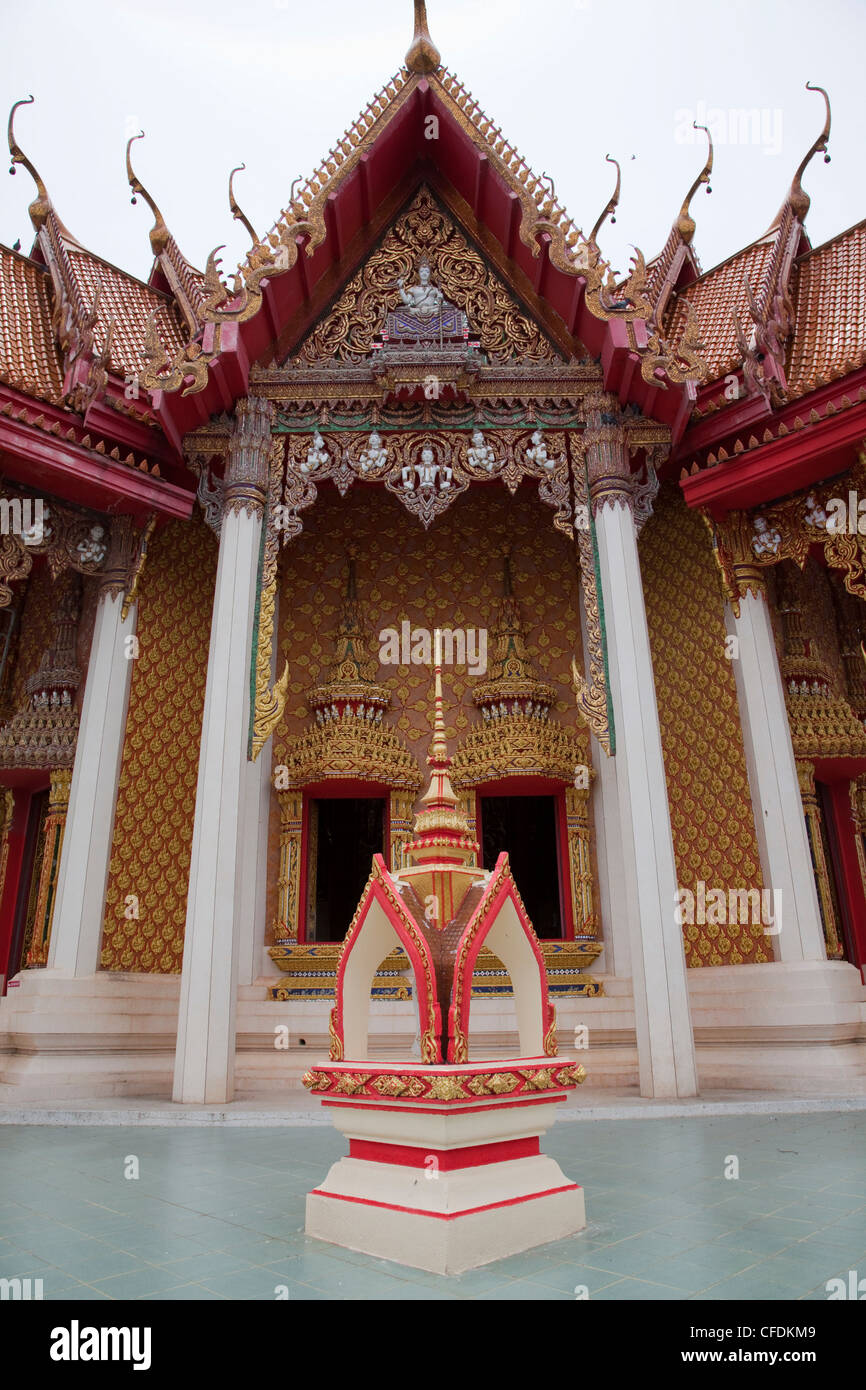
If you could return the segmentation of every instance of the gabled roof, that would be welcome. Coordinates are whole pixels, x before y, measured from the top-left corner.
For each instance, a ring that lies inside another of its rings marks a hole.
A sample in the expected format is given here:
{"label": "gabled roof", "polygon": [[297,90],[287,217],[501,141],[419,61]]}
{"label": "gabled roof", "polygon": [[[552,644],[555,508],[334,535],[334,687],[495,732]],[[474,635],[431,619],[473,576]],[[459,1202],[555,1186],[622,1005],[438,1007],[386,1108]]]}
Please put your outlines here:
{"label": "gabled roof", "polygon": [[866,364],[866,223],[865,219],[832,240],[806,253],[795,265],[793,284],[795,320],[787,373],[790,398],[794,398]]}
{"label": "gabled roof", "polygon": [[529,305],[565,356],[581,356],[584,348],[602,364],[606,389],[680,430],[689,412],[689,366],[666,379],[667,348],[656,344],[647,376],[636,370],[649,344],[643,325],[652,308],[644,292],[647,270],[638,252],[632,273],[619,285],[594,243],[580,232],[559,203],[551,179],[539,178],[453,74],[441,67],[426,28],[422,5],[416,5],[416,38],[403,68],[378,94],[302,189],[293,188],[288,204],[268,235],[253,247],[240,271],[241,291],[220,287],[212,258],[205,278],[212,291],[202,311],[207,326],[196,347],[171,360],[156,352],[145,383],[155,394],[155,404],[175,439],[230,405],[246,390],[252,363],[268,366],[292,352],[366,256],[398,210],[422,183],[427,183],[518,296]]}
{"label": "gabled roof", "polygon": [[180,312],[172,298],[88,252],[69,250],[69,259],[75,280],[87,303],[96,306],[97,320],[93,332],[95,349],[102,352],[111,325],[110,368],[120,376],[140,373],[145,365],[145,333],[149,317],[153,317],[161,340],[170,352],[180,352],[186,339]]}
{"label": "gabled roof", "polygon": [[50,277],[44,267],[6,247],[0,245],[0,379],[34,398],[54,403],[60,402],[63,390],[63,368],[60,353],[52,326],[52,291]]}
{"label": "gabled roof", "polygon": [[745,280],[755,291],[767,272],[774,251],[774,240],[766,237],[740,251],[687,286],[674,296],[665,325],[665,334],[676,341],[680,339],[685,329],[689,306],[695,312],[705,360],[708,364],[708,381],[718,380],[741,363],[742,355],[738,348],[732,311],[736,311],[742,322],[749,323],[749,308]]}

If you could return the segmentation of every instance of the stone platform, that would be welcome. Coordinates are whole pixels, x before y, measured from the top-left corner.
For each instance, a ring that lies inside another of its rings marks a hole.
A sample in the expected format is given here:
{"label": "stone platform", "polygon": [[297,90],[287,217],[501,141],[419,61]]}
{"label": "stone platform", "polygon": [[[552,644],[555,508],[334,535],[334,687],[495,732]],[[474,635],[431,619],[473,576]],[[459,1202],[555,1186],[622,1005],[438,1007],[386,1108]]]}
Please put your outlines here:
{"label": "stone platform", "polygon": [[410,1061],[388,1067],[362,1062],[335,1062],[314,1067],[303,1082],[330,1109],[335,1125],[349,1140],[349,1154],[333,1165],[324,1181],[306,1198],[306,1233],[323,1241],[434,1273],[457,1274],[578,1232],[587,1224],[583,1192],[540,1147],[540,1140],[555,1121],[555,1107],[583,1080],[584,1069],[576,1063],[546,1057],[460,1065],[420,1066]]}

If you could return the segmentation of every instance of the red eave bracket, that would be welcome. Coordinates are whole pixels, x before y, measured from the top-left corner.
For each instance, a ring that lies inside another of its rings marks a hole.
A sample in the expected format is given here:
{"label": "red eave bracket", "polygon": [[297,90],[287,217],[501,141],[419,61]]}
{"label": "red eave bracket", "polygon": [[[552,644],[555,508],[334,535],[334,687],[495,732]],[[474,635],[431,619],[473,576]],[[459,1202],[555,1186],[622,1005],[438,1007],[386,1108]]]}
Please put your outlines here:
{"label": "red eave bracket", "polygon": [[142,518],[153,512],[165,518],[190,519],[196,498],[192,492],[109,459],[103,459],[72,444],[65,443],[8,418],[0,418],[0,449],[3,453],[2,474],[30,488],[43,488],[47,492],[68,501],[97,510],[128,514]]}
{"label": "red eave bracket", "polygon": [[853,461],[853,453],[866,438],[866,404],[859,403],[849,409],[760,446],[718,465],[682,479],[681,488],[689,507],[705,507],[719,515],[730,510],[744,510],[791,494],[844,471]]}

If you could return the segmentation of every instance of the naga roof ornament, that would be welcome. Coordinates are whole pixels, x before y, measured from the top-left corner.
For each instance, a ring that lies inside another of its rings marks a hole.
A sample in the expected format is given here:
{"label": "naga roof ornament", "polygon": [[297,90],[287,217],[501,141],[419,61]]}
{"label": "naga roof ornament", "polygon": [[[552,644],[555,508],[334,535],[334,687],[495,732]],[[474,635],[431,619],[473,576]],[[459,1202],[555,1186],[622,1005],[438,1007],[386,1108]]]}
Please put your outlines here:
{"label": "naga roof ornament", "polygon": [[235,173],[245,170],[246,166],[243,162],[231,171],[229,178],[229,206],[235,220],[241,221],[251,238],[254,245],[258,243],[259,239],[251,223],[242,210],[236,200],[233,190],[233,178]]}
{"label": "naga roof ornament", "polygon": [[691,201],[700,186],[705,183],[708,195],[712,192],[710,181],[713,165],[713,158],[714,154],[712,136],[708,127],[693,121],[693,129],[702,130],[707,134],[709,147],[707,159],[701,171],[692,184],[684,200],[675,224],[676,228],[686,245],[691,244],[696,228],[696,223],[689,210]]}
{"label": "naga roof ornament", "polygon": [[621,168],[619,162],[607,153],[604,159],[616,166],[617,174],[616,185],[613,193],[593,227],[588,239],[592,245],[597,246],[597,237],[605,221],[609,216],[612,224],[616,221],[615,212],[619,202],[621,187]]}
{"label": "naga roof ornament", "polygon": [[790,208],[794,216],[802,223],[805,219],[810,207],[811,199],[802,186],[802,176],[815,154],[823,153],[825,163],[829,163],[831,158],[827,150],[831,128],[831,112],[829,96],[825,88],[806,82],[806,90],[820,92],[824,98],[825,108],[825,119],[821,131],[801,161],[795,173],[785,202],[780,209],[769,230],[774,231],[782,221],[786,208]]}
{"label": "naga roof ornament", "polygon": [[144,132],[142,131],[128,139],[126,150],[126,166],[128,183],[132,191],[131,204],[136,205],[138,195],[143,198],[150,208],[155,218],[155,223],[149,234],[153,253],[157,257],[164,251],[170,237],[170,233],[162,213],[155,201],[133,171],[131,160],[131,146],[136,140],[144,138]]}
{"label": "naga roof ornament", "polygon": [[33,164],[17,143],[14,133],[14,114],[20,106],[33,103],[35,99],[32,94],[27,97],[16,101],[11,108],[8,119],[7,138],[11,158],[10,175],[14,175],[18,164],[22,165],[30,174],[36,185],[38,197],[29,205],[28,211],[33,225],[37,232],[44,226],[52,212],[54,216],[59,230],[63,237],[77,245],[80,245],[60,220],[57,214],[44,182]]}

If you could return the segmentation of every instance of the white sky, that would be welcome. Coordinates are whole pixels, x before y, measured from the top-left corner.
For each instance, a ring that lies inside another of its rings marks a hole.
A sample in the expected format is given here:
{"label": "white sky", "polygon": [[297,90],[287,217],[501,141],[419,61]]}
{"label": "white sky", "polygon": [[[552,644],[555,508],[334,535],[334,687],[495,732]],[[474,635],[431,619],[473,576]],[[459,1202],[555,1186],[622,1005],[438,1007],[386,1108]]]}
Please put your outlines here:
{"label": "white sky", "polygon": [[[623,162],[623,192],[617,223],[602,234],[602,250],[623,270],[634,242],[649,258],[659,250],[689,185],[703,163],[705,142],[684,143],[688,113],[712,112],[728,129],[731,109],[759,109],[759,139],[744,143],[734,121],[734,140],[717,141],[712,197],[702,188],[693,201],[698,252],[705,270],[766,231],[823,119],[823,98],[803,90],[806,80],[828,87],[834,112],[829,166],[817,155],[803,182],[813,201],[806,228],[816,246],[866,215],[862,190],[866,128],[866,4],[859,0],[575,0],[428,0],[429,26],[447,67],[457,74],[537,173],[549,172],[570,215],[588,232],[614,187],[608,151]],[[38,100],[16,114],[16,137],[40,172],[63,221],[88,248],[145,279],[151,265],[147,205],[130,206],[123,159],[127,136],[143,127],[148,137],[133,146],[134,169],[157,201],[186,256],[201,267],[211,247],[225,241],[224,271],[232,270],[246,250],[246,233],[228,212],[227,183],[230,167],[245,161],[248,169],[235,178],[236,197],[260,235],[286,206],[293,177],[309,173],[379,87],[399,68],[413,32],[412,0],[262,0],[254,6],[223,0],[21,0],[4,2],[0,84],[4,109],[31,92]],[[26,209],[35,192],[29,175],[19,167],[13,180],[0,173],[0,240],[30,250],[33,235]]]}

